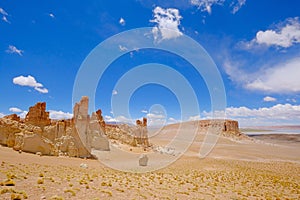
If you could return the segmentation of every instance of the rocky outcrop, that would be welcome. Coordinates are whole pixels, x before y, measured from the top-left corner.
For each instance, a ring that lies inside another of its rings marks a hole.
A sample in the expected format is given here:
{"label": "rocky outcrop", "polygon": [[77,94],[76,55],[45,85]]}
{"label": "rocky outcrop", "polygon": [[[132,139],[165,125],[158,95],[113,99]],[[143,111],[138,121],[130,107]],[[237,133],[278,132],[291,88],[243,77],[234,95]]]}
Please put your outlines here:
{"label": "rocky outcrop", "polygon": [[241,134],[239,127],[238,121],[232,120],[221,120],[215,119],[217,120],[203,120],[197,121],[198,125],[199,126],[201,131],[207,131],[210,127],[215,128],[221,131],[222,135],[229,136],[240,136]]}
{"label": "rocky outcrop", "polygon": [[25,121],[26,124],[29,124],[42,127],[47,126],[51,124],[51,121],[49,117],[49,112],[46,112],[46,103],[44,102],[38,102],[36,105],[29,108],[29,112],[26,114]]}
{"label": "rocky outcrop", "polygon": [[16,114],[12,114],[10,115],[4,116],[4,118],[16,121],[20,122],[18,121],[20,121],[20,117]]}
{"label": "rocky outcrop", "polygon": [[145,148],[150,146],[148,139],[147,120],[146,118],[143,118],[143,123],[140,119],[136,121],[136,126],[130,126],[126,124],[114,125],[106,125],[105,134],[109,139],[116,140],[124,144],[126,144],[135,147],[141,147]]}
{"label": "rocky outcrop", "polygon": [[24,120],[15,114],[10,115],[0,118],[0,144],[7,146],[19,151],[38,153],[44,155],[52,155],[56,156],[63,155],[74,157],[92,157],[91,153],[92,149],[104,151],[110,150],[110,144],[108,139],[115,140],[128,145],[144,147],[149,147],[147,124],[147,120],[145,117],[142,122],[139,120],[136,126],[122,125],[107,125],[104,120],[102,115],[102,111],[98,110],[90,116],[88,113],[88,107],[89,101],[88,97],[82,97],[81,102],[76,103],[73,109],[73,118],[68,120],[51,120],[49,117],[49,112],[46,111],[46,102],[39,102],[30,108]]}
{"label": "rocky outcrop", "polygon": [[74,111],[74,117],[70,120],[55,120],[51,121],[49,117],[49,112],[46,111],[46,103],[40,102],[30,108],[24,120],[20,119],[16,114],[6,116],[0,119],[0,144],[22,151],[34,153],[39,152],[44,155],[67,155],[73,157],[91,157],[91,149],[93,148],[99,150],[109,150],[109,143],[105,136],[103,127],[105,127],[105,123],[101,114],[101,110],[93,113],[91,119],[88,113],[88,97],[83,97],[80,102],[75,104],[73,111]]}

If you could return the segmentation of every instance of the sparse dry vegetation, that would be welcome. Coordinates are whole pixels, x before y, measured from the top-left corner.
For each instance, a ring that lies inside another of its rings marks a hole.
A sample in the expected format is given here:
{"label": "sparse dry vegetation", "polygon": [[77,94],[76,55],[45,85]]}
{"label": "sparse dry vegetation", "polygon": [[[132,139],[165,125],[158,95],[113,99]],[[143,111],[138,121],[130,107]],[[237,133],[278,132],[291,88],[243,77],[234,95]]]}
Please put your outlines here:
{"label": "sparse dry vegetation", "polygon": [[[95,160],[84,160],[76,158],[58,158],[45,156],[41,157],[25,153],[19,154],[3,147],[0,150],[7,150],[7,154],[1,154],[3,159],[0,163],[0,199],[6,200],[15,199],[49,199],[53,200],[74,199],[216,199],[300,199],[300,165],[297,161],[293,162],[282,160],[272,160],[238,159],[218,158],[208,157],[204,159],[200,159],[193,156],[184,156],[168,167],[157,171],[145,173],[133,173],[117,171],[104,166]],[[79,166],[83,162],[87,164],[89,168],[83,168]],[[27,157],[21,161],[12,156]],[[223,150],[216,155],[221,155]],[[237,151],[235,156],[239,155]]]}

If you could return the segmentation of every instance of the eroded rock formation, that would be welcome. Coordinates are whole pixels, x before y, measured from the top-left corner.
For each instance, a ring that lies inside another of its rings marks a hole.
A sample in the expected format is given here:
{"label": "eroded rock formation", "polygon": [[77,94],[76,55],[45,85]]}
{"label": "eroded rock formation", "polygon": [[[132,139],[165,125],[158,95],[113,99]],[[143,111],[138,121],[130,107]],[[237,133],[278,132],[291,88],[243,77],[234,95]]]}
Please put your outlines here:
{"label": "eroded rock formation", "polygon": [[[10,115],[0,118],[0,144],[10,147],[16,150],[34,153],[39,153],[45,155],[52,155],[56,156],[63,155],[74,157],[92,157],[91,153],[92,149],[106,151],[110,150],[110,141],[116,143],[121,143],[135,147],[146,149],[151,146],[148,139],[147,119],[137,120],[136,125],[118,124],[119,125],[106,124],[103,118],[101,109],[88,115],[88,107],[89,101],[88,97],[82,97],[81,101],[76,103],[73,109],[73,118],[64,120],[51,120],[47,111],[45,102],[40,102],[30,108],[24,120],[15,114]],[[237,121],[229,120],[202,120],[194,122],[199,126],[202,131],[208,130],[211,127],[220,130],[223,135],[237,136],[241,135]]]}
{"label": "eroded rock formation", "polygon": [[150,146],[148,139],[147,120],[146,118],[143,118],[143,123],[140,119],[136,121],[136,126],[130,126],[126,124],[114,125],[106,125],[105,128],[105,134],[108,138],[112,140],[116,140],[124,144],[127,144],[134,147],[141,147],[146,148]]}
{"label": "eroded rock formation", "polygon": [[218,129],[223,134],[221,135],[230,136],[240,136],[241,134],[239,127],[238,121],[232,120],[199,120],[201,121],[197,121],[198,125],[201,129],[203,131],[207,131],[210,127]]}
{"label": "eroded rock formation", "polygon": [[29,108],[29,112],[26,115],[25,120],[25,124],[29,124],[42,127],[45,126],[47,126],[51,124],[51,121],[49,117],[49,112],[46,112],[46,103],[44,102],[38,102],[36,105]]}
{"label": "eroded rock formation", "polygon": [[73,111],[75,116],[71,119],[63,120],[51,120],[49,117],[49,112],[46,111],[46,103],[40,102],[30,108],[24,120],[20,119],[16,114],[6,116],[0,119],[0,144],[3,145],[14,148],[15,150],[36,153],[38,152],[44,155],[65,155],[73,157],[91,157],[91,149],[104,150],[109,150],[109,142],[104,133],[105,123],[101,114],[101,110],[93,113],[91,119],[88,113],[88,97],[83,97],[80,102],[75,104]]}

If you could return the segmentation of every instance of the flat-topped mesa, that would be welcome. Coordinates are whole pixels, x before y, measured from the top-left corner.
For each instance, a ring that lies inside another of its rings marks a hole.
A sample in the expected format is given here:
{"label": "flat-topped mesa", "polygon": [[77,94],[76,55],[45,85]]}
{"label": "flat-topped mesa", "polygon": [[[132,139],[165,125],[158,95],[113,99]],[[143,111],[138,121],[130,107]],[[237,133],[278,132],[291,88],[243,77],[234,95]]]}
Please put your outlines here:
{"label": "flat-topped mesa", "polygon": [[29,112],[26,115],[25,120],[25,124],[29,124],[42,127],[47,126],[51,124],[51,120],[49,117],[49,112],[46,112],[46,103],[44,102],[39,102],[33,106],[29,108]]}
{"label": "flat-topped mesa", "polygon": [[200,127],[202,131],[206,131],[210,128],[215,128],[219,129],[222,133],[222,135],[229,136],[240,136],[241,134],[239,127],[238,121],[232,120],[227,120],[229,119],[224,120],[218,119],[214,119],[216,120],[202,120],[198,121]]}

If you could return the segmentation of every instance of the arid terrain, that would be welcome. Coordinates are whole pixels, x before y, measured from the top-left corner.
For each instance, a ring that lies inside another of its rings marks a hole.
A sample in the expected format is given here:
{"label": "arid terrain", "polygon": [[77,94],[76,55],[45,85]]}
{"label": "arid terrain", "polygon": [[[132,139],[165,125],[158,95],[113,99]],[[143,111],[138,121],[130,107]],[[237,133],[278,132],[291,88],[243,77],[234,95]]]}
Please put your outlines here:
{"label": "arid terrain", "polygon": [[[264,141],[264,138],[230,137],[224,136],[220,137],[215,147],[207,157],[199,159],[198,155],[199,149],[206,133],[199,131],[193,143],[185,154],[175,162],[167,167],[153,172],[141,173],[133,173],[114,170],[104,165],[100,161],[88,159],[49,156],[41,156],[24,152],[20,153],[4,146],[0,146],[0,180],[1,184],[0,199],[300,199],[300,146],[298,141],[291,141],[287,143],[278,142],[274,139],[270,141]],[[153,138],[149,138],[149,142],[163,144],[174,136],[175,126],[168,126]]]}

